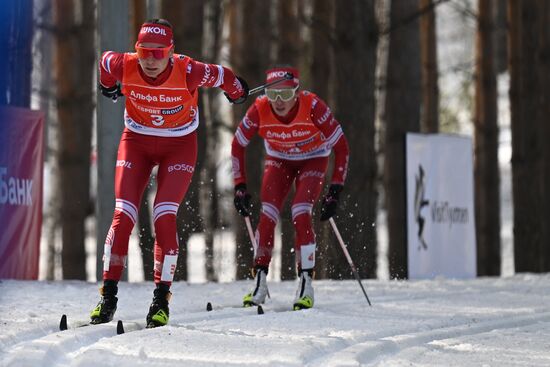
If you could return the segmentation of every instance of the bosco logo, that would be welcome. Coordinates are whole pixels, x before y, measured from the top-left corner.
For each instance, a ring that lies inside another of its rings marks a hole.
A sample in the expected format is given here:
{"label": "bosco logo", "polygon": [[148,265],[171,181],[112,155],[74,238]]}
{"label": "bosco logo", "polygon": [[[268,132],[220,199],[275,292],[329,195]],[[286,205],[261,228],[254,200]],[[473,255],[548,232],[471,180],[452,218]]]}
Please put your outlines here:
{"label": "bosco logo", "polygon": [[174,171],[183,171],[191,173],[195,172],[194,171],[194,167],[190,165],[184,164],[176,164],[168,167],[168,172],[170,173]]}

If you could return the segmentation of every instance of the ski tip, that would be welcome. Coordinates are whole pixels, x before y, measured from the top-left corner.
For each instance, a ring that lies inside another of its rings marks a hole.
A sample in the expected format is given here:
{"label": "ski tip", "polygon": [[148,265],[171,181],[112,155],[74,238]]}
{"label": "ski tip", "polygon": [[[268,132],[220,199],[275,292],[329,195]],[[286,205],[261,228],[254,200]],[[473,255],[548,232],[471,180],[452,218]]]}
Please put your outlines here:
{"label": "ski tip", "polygon": [[67,322],[67,316],[64,314],[63,314],[60,320],[59,328],[61,332],[68,329]]}
{"label": "ski tip", "polygon": [[124,326],[122,320],[118,320],[117,325],[117,335],[123,334],[125,333]]}
{"label": "ski tip", "polygon": [[213,307],[212,309],[212,305],[209,301],[206,306],[206,311],[212,311]]}
{"label": "ski tip", "polygon": [[257,313],[260,315],[264,314],[264,311],[262,306],[260,305],[258,305],[257,309]]}

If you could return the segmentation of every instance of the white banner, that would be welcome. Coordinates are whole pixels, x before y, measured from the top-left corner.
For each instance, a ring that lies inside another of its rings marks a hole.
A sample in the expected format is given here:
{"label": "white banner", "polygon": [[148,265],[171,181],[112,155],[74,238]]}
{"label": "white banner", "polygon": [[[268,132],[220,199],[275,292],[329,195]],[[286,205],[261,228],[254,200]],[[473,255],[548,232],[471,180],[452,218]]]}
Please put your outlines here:
{"label": "white banner", "polygon": [[407,133],[406,140],[407,217],[408,259],[408,274],[410,279],[431,278],[439,275],[451,278],[471,278],[476,276],[476,245],[473,185],[473,155],[472,140],[468,137],[434,134],[417,134]]}

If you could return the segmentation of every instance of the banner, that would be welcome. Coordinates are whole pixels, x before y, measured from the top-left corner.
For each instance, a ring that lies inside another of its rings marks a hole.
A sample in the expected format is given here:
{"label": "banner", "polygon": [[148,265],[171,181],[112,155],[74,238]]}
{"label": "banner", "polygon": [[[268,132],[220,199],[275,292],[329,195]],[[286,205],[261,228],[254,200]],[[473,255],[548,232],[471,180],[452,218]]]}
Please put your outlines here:
{"label": "banner", "polygon": [[407,220],[408,258],[408,273],[410,279],[431,278],[439,275],[451,278],[471,278],[476,276],[476,247],[473,186],[473,151],[471,138],[437,134],[416,134],[408,133],[406,137]]}
{"label": "banner", "polygon": [[[7,105],[25,107],[30,106],[31,86],[31,73],[33,57],[32,52],[33,28],[33,0],[2,0],[0,14],[0,49],[8,51],[0,58],[0,105]],[[37,8],[44,8],[51,5],[36,4]]]}
{"label": "banner", "polygon": [[43,113],[22,108],[0,106],[0,279],[6,278],[21,279],[38,279],[39,250],[42,220],[43,143]]}

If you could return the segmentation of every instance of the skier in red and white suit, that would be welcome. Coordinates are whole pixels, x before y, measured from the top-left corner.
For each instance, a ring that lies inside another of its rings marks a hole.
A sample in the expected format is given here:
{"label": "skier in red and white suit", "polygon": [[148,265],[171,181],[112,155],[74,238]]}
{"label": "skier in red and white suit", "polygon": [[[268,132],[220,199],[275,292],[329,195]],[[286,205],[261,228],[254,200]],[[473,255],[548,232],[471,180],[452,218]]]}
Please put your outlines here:
{"label": "skier in red and white suit", "polygon": [[223,66],[198,62],[185,55],[174,54],[172,28],[168,20],[154,19],[143,24],[140,30],[134,53],[104,52],[100,62],[100,88],[103,94],[115,100],[121,95],[125,96],[124,130],[119,145],[115,176],[115,192],[116,200],[113,220],[105,242],[102,299],[91,315],[92,323],[110,322],[116,309],[117,284],[126,262],[129,237],[138,217],[139,203],[153,167],[158,166],[157,184],[158,188],[154,202],[153,216],[156,239],[154,247],[154,278],[156,285],[153,301],[146,320],[150,327],[165,325],[168,321],[168,302],[170,295],[169,289],[173,278],[178,256],[178,245],[176,225],[176,213],[191,181],[197,157],[197,141],[196,132],[199,122],[198,104],[198,87],[219,87],[224,90],[228,99],[234,103],[243,103],[248,94],[248,88],[243,80],[235,76],[231,70]]}
{"label": "skier in red and white suit", "polygon": [[292,201],[292,218],[295,228],[295,253],[300,282],[294,305],[295,309],[309,308],[313,306],[313,288],[311,284],[312,271],[315,265],[316,240],[312,225],[312,209],[321,192],[330,153],[334,149],[335,163],[328,192],[323,201],[321,220],[326,220],[335,214],[339,194],[342,190],[347,171],[349,152],[347,141],[340,125],[327,105],[313,93],[299,90],[298,72],[295,68],[281,67],[267,70],[267,83],[284,78],[286,73],[290,73],[295,77],[265,89],[265,95],[258,97],[238,126],[232,144],[232,155],[236,210],[243,216],[249,216],[250,196],[246,190],[245,149],[256,133],[263,138],[266,151],[265,164],[261,192],[262,209],[256,235],[258,246],[254,260],[256,281],[254,290],[245,296],[243,302],[245,306],[263,303],[267,294],[266,278],[274,244],[274,231],[282,205],[292,185],[295,184],[295,195]]}

